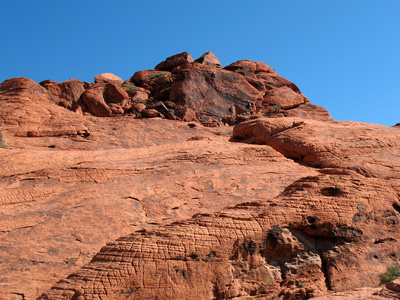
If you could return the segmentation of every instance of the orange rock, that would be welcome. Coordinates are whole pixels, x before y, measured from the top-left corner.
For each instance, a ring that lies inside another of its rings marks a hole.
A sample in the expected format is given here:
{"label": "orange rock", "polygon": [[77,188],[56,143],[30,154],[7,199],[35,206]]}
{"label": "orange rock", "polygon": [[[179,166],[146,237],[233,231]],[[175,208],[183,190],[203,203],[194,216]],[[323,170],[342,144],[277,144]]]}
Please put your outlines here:
{"label": "orange rock", "polygon": [[[10,150],[0,151],[0,255],[3,259],[0,265],[0,298],[12,299],[16,294],[28,299],[192,299],[194,294],[197,299],[306,299],[325,295],[334,299],[367,299],[398,298],[397,282],[378,289],[359,289],[378,286],[380,273],[397,260],[400,247],[400,133],[399,128],[353,122],[333,122],[327,111],[308,102],[295,85],[277,74],[265,64],[248,61],[239,61],[247,70],[226,70],[207,64],[184,62],[174,74],[148,78],[145,71],[135,87],[129,80],[120,87],[109,83],[84,84],[85,92],[80,97],[89,103],[87,109],[95,114],[111,116],[106,118],[74,113],[54,103],[54,96],[40,85],[26,78],[11,79],[0,84],[0,128]],[[265,95],[278,95],[280,91],[288,91],[287,105],[268,119],[260,116],[271,111],[260,105]],[[242,122],[234,127],[205,127],[199,123],[219,125],[219,112],[227,112],[223,121]],[[196,123],[187,123],[156,118],[161,113],[170,118],[177,114]],[[139,93],[147,95],[147,105],[131,98]],[[293,104],[293,94],[303,98],[304,102]],[[41,84],[58,86],[55,82],[47,81]],[[147,114],[150,118],[136,119]]]}
{"label": "orange rock", "polygon": [[166,71],[150,70],[144,70],[136,72],[133,76],[132,75],[131,81],[141,86],[145,84],[148,84],[152,79],[156,79],[160,77],[167,76],[171,76],[171,72]]}
{"label": "orange rock", "polygon": [[[254,105],[256,101],[261,101],[262,95],[239,74],[221,69],[217,69],[210,66],[197,64],[182,70],[183,77],[180,79],[176,79],[172,85],[169,96],[169,100],[182,107],[180,113],[183,114],[187,108],[194,110],[199,117],[201,121],[206,121],[210,118],[218,120],[226,115],[232,114],[231,107],[236,104],[243,107],[243,110],[252,110],[250,105]],[[183,115],[176,114],[183,120]]]}
{"label": "orange rock", "polygon": [[87,107],[89,112],[95,116],[102,117],[109,117],[113,115],[111,108],[107,104],[103,96],[104,90],[107,84],[103,83],[99,83],[86,90],[82,95],[82,99]]}
{"label": "orange rock", "polygon": [[304,103],[308,103],[308,99],[301,94],[295,92],[288,87],[284,86],[282,87],[273,89],[267,92],[265,96],[264,95],[263,105],[268,105],[272,106],[277,105],[282,109],[289,109],[297,107]]}
{"label": "orange rock", "polygon": [[[39,83],[49,91],[51,95],[54,102],[59,105],[71,110],[76,111],[81,105],[81,111],[82,109],[82,103],[79,101],[82,94],[85,90],[85,84],[76,79],[70,79],[70,80],[59,83],[49,80],[43,81]],[[84,106],[83,110],[85,110]]]}
{"label": "orange rock", "polygon": [[118,84],[122,84],[123,82],[123,80],[119,77],[111,73],[104,73],[97,75],[94,77],[95,81],[95,83],[107,83]]}
{"label": "orange rock", "polygon": [[[105,296],[118,299],[120,294],[131,290],[135,298],[153,298],[162,294],[162,299],[183,298],[195,292],[199,299],[237,297],[295,298],[304,299],[325,294],[329,290],[340,291],[349,290],[358,286],[375,286],[379,280],[377,275],[396,259],[396,255],[392,256],[400,246],[398,235],[399,217],[400,165],[392,162],[400,160],[400,134],[396,128],[351,122],[326,122],[289,118],[275,119],[257,119],[241,123],[235,127],[234,137],[243,139],[247,142],[263,144],[266,150],[271,147],[298,166],[309,166],[304,170],[315,171],[314,175],[305,175],[285,186],[283,191],[273,198],[258,196],[258,201],[248,195],[245,202],[222,210],[197,214],[191,218],[149,230],[139,230],[106,245],[86,267],[70,275],[67,280],[62,280],[43,295],[42,299]],[[191,154],[185,153],[181,159],[191,159]],[[205,187],[197,185],[196,189],[203,192]],[[361,162],[365,169],[356,168]],[[385,168],[390,163],[391,168]]]}
{"label": "orange rock", "polygon": [[183,53],[176,54],[167,58],[166,60],[158,64],[155,68],[155,70],[166,71],[170,71],[171,73],[173,69],[183,64],[195,62],[191,55],[187,52],[183,52]]}
{"label": "orange rock", "polygon": [[200,58],[199,58],[194,61],[203,64],[215,66],[221,66],[221,65],[218,59],[211,51],[207,51],[207,52],[203,54]]}
{"label": "orange rock", "polygon": [[0,84],[0,102],[2,103],[0,107],[0,124],[1,128],[5,128],[13,134],[20,136],[56,136],[88,134],[88,128],[84,125],[84,121],[81,115],[70,111],[53,103],[52,95],[44,88],[30,79],[20,77],[7,80]]}

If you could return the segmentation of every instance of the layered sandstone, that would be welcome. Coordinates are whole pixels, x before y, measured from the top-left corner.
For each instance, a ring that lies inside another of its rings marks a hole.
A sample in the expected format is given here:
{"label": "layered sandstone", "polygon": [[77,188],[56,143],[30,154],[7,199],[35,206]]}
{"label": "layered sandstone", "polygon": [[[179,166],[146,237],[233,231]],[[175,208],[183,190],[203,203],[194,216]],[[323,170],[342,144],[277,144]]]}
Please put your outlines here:
{"label": "layered sandstone", "polygon": [[306,299],[312,297],[367,297],[377,299],[398,297],[398,282],[374,290],[387,266],[398,260],[399,247],[400,185],[400,133],[399,128],[353,122],[334,122],[326,110],[311,104],[295,84],[281,77],[265,63],[242,60],[223,68],[211,52],[196,61],[186,52],[168,58],[153,70],[138,71],[126,82],[109,81],[114,77],[104,73],[92,84],[74,80],[58,83],[48,80],[38,84],[26,78],[11,79],[0,84],[0,114],[1,144],[6,143],[10,150],[0,149],[0,237],[0,295],[0,299],[148,299],[216,299]]}
{"label": "layered sandstone", "polygon": [[[258,119],[240,124],[235,128],[233,138],[264,145],[265,148],[315,172],[312,176],[303,176],[285,187],[280,194],[272,198],[260,193],[258,199],[248,195],[245,201],[218,212],[196,214],[192,218],[173,223],[151,230],[140,230],[108,244],[84,268],[58,283],[40,299],[50,299],[97,296],[112,299],[127,297],[142,299],[188,299],[193,291],[201,299],[221,299],[238,297],[300,299],[322,295],[329,290],[338,291],[350,290],[358,286],[373,286],[379,283],[377,275],[398,258],[399,240],[398,233],[399,219],[400,165],[399,132],[395,128],[357,123],[308,121],[287,118],[283,119]],[[302,156],[304,148],[308,149],[308,156]],[[324,135],[309,134],[324,130]],[[358,163],[363,163],[365,169],[359,168]],[[343,164],[336,165],[343,158]]]}

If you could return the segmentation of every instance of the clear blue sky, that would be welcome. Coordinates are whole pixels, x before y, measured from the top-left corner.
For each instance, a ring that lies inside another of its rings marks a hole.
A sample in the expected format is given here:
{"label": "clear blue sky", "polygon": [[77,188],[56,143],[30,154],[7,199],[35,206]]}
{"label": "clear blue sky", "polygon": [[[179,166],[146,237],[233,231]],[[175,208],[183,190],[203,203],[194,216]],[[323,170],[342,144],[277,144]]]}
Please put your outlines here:
{"label": "clear blue sky", "polygon": [[195,59],[210,50],[216,55],[224,66],[241,59],[247,59],[265,62],[275,69],[277,73],[295,83],[312,103],[325,107],[336,120],[351,120],[392,126],[400,121],[400,0],[314,0],[204,1],[170,1],[162,0],[140,1],[92,1],[62,0],[42,1],[2,0],[0,4],[0,82],[13,77],[23,76],[39,82],[48,78],[59,82],[73,78],[92,82],[97,74],[111,72],[126,80],[137,71],[152,68],[167,57],[187,50]]}

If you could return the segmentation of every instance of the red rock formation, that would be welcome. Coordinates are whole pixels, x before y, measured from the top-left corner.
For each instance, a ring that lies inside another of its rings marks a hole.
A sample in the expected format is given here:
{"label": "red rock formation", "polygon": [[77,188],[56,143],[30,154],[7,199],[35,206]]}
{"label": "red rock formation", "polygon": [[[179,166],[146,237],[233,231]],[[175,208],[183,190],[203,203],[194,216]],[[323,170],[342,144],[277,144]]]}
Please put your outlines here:
{"label": "red rock formation", "polygon": [[173,299],[184,298],[195,293],[199,299],[244,297],[265,298],[303,299],[324,294],[329,290],[340,291],[351,289],[357,286],[377,285],[379,270],[384,270],[385,266],[396,260],[400,244],[398,234],[399,219],[400,165],[392,161],[400,161],[400,135],[397,129],[383,126],[348,122],[325,122],[287,118],[283,119],[259,119],[241,123],[235,127],[234,137],[273,148],[289,159],[308,165],[317,171],[316,175],[302,177],[289,185],[275,198],[265,198],[236,205],[217,213],[198,214],[189,219],[163,226],[153,230],[141,230],[107,244],[86,267],[62,280],[40,298],[43,299],[104,297],[108,299],[122,299],[128,295],[140,299]]}
{"label": "red rock formation", "polygon": [[[154,70],[144,70],[136,72],[131,78],[123,83],[120,78],[110,73],[105,73],[95,76],[95,85],[81,82],[74,79],[60,83],[47,80],[40,83],[50,92],[54,102],[73,111],[88,112],[96,116],[108,117],[114,115],[133,113],[138,117],[145,116],[138,113],[134,103],[138,102],[145,103],[148,109],[157,109],[162,117],[175,120],[198,121],[206,125],[227,123],[231,125],[245,121],[255,114],[273,117],[296,117],[320,120],[333,120],[324,108],[311,104],[295,84],[280,76],[270,67],[266,63],[247,60],[237,61],[222,69],[219,61],[212,52],[208,51],[195,61],[187,51],[171,56],[156,66]],[[162,106],[154,107],[160,101],[165,102],[169,101],[176,103],[175,107],[165,110]],[[111,86],[121,96],[112,96],[106,95]],[[105,92],[103,84],[110,84]]]}
{"label": "red rock formation", "polygon": [[220,119],[227,115],[232,115],[233,111],[231,107],[236,104],[246,111],[250,111],[252,106],[262,99],[261,94],[240,75],[235,73],[211,66],[196,64],[196,63],[181,69],[180,78],[176,79],[173,84],[169,96],[169,100],[177,104],[181,109],[179,117],[182,117],[188,108],[196,112],[198,119],[203,122],[212,119]]}
{"label": "red rock formation", "polygon": [[1,128],[7,128],[7,130],[18,136],[51,136],[74,135],[88,135],[88,130],[84,123],[81,115],[74,113],[54,104],[52,96],[46,89],[29,79],[20,77],[7,80],[0,84],[0,124]]}
{"label": "red rock formation", "polygon": [[158,64],[155,68],[155,70],[166,71],[172,72],[174,68],[175,68],[183,64],[189,63],[193,63],[195,61],[194,60],[191,55],[187,52],[182,52],[184,53],[177,54],[169,57],[164,61]]}
{"label": "red rock formation", "polygon": [[80,107],[80,112],[85,111],[86,107],[79,101],[82,94],[85,90],[87,84],[83,83],[76,79],[70,79],[70,80],[59,83],[49,80],[44,81],[40,82],[43,87],[48,90],[51,95],[52,99],[55,103],[72,111],[77,111]]}
{"label": "red rock formation", "polygon": [[207,65],[210,65],[215,67],[217,66],[221,66],[221,65],[217,57],[210,51],[209,51],[205,53],[200,57],[201,58],[196,59],[196,62]]}
{"label": "red rock formation", "polygon": [[94,79],[95,79],[95,83],[105,83],[118,84],[122,84],[123,82],[123,80],[119,77],[111,73],[101,73],[103,74],[96,75]]}
{"label": "red rock formation", "polygon": [[[311,104],[294,84],[278,75],[265,62],[239,61],[224,68],[212,63],[193,62],[187,52],[166,59],[153,70],[140,71],[122,84],[103,83],[87,84],[73,80],[62,83],[47,81],[37,84],[26,78],[9,79],[0,85],[0,128],[9,149],[0,151],[0,255],[3,259],[0,265],[0,298],[82,299],[192,299],[194,294],[197,299],[301,299],[332,294],[340,297],[355,296],[353,289],[364,286],[376,286],[387,266],[398,260],[400,241],[400,133],[398,128],[352,122],[335,122],[323,108]],[[383,297],[397,298],[397,282],[380,289],[359,291],[372,299]],[[202,121],[204,125],[165,120],[164,118]],[[203,127],[221,125],[221,120],[231,124],[238,123],[232,131],[230,127]],[[81,108],[84,114],[68,111],[75,105]],[[78,88],[73,91],[68,88],[76,84]]]}

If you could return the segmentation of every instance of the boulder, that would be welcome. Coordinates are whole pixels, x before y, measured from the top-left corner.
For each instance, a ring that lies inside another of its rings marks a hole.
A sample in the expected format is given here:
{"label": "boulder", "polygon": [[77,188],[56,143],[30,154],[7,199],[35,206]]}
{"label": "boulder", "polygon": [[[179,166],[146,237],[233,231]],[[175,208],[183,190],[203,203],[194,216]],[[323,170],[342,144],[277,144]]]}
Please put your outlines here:
{"label": "boulder", "polygon": [[386,288],[393,291],[400,293],[400,280],[399,278],[394,280],[393,281],[386,284]]}
{"label": "boulder", "polygon": [[123,114],[131,108],[131,98],[124,88],[114,84],[106,83],[96,83],[88,89],[82,94],[82,100],[88,108],[88,112],[96,116],[101,117],[109,117],[113,115],[118,115]]}
{"label": "boulder", "polygon": [[240,60],[236,62],[229,65],[224,68],[226,70],[236,72],[244,75],[245,74],[253,74],[256,72],[257,68],[257,63],[253,61],[247,60]]}
{"label": "boulder", "polygon": [[109,117],[113,115],[111,108],[107,104],[103,96],[105,88],[107,84],[105,83],[99,83],[94,85],[90,88],[85,91],[82,95],[82,100],[85,104],[87,106],[88,110],[92,115],[100,117]]}
{"label": "boulder", "polygon": [[286,110],[300,106],[302,104],[309,103],[309,101],[303,94],[294,92],[293,90],[286,86],[281,87],[272,89],[273,90],[268,91],[264,97],[262,104],[264,106],[271,106],[278,105],[282,109]]}
{"label": "boulder", "polygon": [[105,86],[104,93],[104,100],[108,103],[115,103],[123,105],[124,101],[130,97],[123,87],[120,87],[114,84],[108,84]]}
{"label": "boulder", "polygon": [[216,56],[210,51],[209,51],[205,53],[200,57],[194,61],[203,64],[214,66],[216,66],[220,67],[221,65],[221,64]]}
{"label": "boulder", "polygon": [[6,80],[0,84],[0,125],[2,129],[7,129],[9,132],[18,136],[51,136],[74,135],[88,135],[88,128],[84,125],[84,121],[81,115],[70,111],[54,103],[51,93],[37,83],[27,78],[19,77]]}
{"label": "boulder", "polygon": [[150,70],[143,70],[137,72],[131,77],[130,81],[140,86],[147,84],[148,85],[151,80],[157,79],[161,77],[171,77],[172,73],[168,71]]}
{"label": "boulder", "polygon": [[240,75],[232,72],[221,69],[217,69],[207,65],[193,65],[181,71],[182,75],[180,79],[176,79],[172,85],[169,96],[169,100],[181,107],[178,117],[184,119],[185,110],[189,108],[194,111],[202,121],[206,121],[210,118],[218,120],[226,115],[232,114],[231,107],[236,104],[246,110],[250,110],[250,107],[262,99],[261,94]]}
{"label": "boulder", "polygon": [[[325,108],[309,103],[305,103],[300,105],[294,108],[284,111],[283,113],[285,117],[297,117],[305,119],[309,119],[321,121],[333,121],[333,119],[329,113]],[[269,115],[273,117],[273,113]]]}
{"label": "boulder", "polygon": [[245,71],[256,74],[261,73],[275,73],[275,70],[263,62],[259,62],[248,60],[240,60],[225,67],[224,68],[224,69],[240,73],[243,71]]}
{"label": "boulder", "polygon": [[194,60],[191,55],[187,52],[183,52],[183,53],[176,54],[167,58],[166,60],[158,64],[155,68],[155,70],[166,71],[172,72],[173,69],[183,64],[189,63],[193,63],[195,61]]}
{"label": "boulder", "polygon": [[123,80],[119,77],[111,73],[101,73],[103,74],[96,75],[94,78],[95,83],[107,83],[118,84],[122,84],[123,82]]}
{"label": "boulder", "polygon": [[81,106],[83,103],[79,101],[82,94],[85,90],[85,84],[76,79],[71,79],[60,83],[51,80],[47,80],[40,82],[40,85],[49,91],[51,95],[54,102],[59,105],[73,111],[77,111],[80,106],[82,112],[87,108]]}
{"label": "boulder", "polygon": [[162,116],[162,115],[158,110],[154,109],[145,109],[140,112],[142,117],[147,118],[163,117]]}

